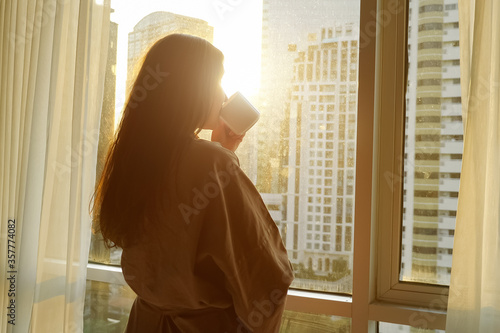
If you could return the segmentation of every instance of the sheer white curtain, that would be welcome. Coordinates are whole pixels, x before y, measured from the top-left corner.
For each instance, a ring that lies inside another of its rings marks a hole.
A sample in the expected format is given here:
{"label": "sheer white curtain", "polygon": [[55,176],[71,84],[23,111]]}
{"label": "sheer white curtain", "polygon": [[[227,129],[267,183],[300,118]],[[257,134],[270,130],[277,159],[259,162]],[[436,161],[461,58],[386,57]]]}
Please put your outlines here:
{"label": "sheer white curtain", "polygon": [[459,19],[461,58],[462,105],[464,112],[464,149],[455,238],[446,331],[451,333],[496,332],[500,331],[500,0],[459,0]]}
{"label": "sheer white curtain", "polygon": [[0,217],[0,275],[2,279],[0,290],[0,332],[83,332],[83,313],[90,234],[89,200],[94,189],[97,142],[107,49],[108,45],[109,1],[71,0],[2,0],[0,4]]}

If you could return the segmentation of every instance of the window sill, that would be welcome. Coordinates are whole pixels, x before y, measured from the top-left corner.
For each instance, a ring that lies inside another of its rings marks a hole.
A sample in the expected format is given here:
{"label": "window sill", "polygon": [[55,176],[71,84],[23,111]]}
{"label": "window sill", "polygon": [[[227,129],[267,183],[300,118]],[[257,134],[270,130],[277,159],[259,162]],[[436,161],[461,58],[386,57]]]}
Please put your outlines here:
{"label": "window sill", "polygon": [[[439,329],[444,330],[446,323],[446,311],[429,308],[404,305],[387,302],[374,302],[369,305],[369,320],[392,323],[430,329]],[[346,295],[338,295],[294,289],[289,289],[286,304],[286,310],[310,313],[314,313],[352,318],[352,296]],[[121,267],[90,263],[87,266],[87,280],[97,281],[121,285],[126,285],[122,272]]]}
{"label": "window sill", "polygon": [[369,305],[369,320],[405,325],[427,329],[436,329],[445,330],[446,322],[446,311],[427,308],[403,305],[385,302],[375,302]]}

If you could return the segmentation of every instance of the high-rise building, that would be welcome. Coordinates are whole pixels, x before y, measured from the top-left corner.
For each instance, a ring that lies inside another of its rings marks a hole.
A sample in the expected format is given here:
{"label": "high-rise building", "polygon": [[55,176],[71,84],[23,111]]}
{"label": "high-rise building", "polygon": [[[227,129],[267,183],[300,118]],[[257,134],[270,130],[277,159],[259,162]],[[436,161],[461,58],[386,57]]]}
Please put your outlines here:
{"label": "high-rise building", "polygon": [[345,269],[351,266],[353,249],[354,197],[356,134],[358,61],[358,22],[338,22],[331,27],[318,29],[318,33],[309,33],[307,47],[291,52],[294,56],[291,98],[285,113],[281,149],[283,155],[282,172],[287,174],[282,183],[286,206],[283,223],[286,224],[286,234],[283,238],[292,263],[312,269],[317,276],[327,276],[338,271],[342,265]]}
{"label": "high-rise building", "polygon": [[359,1],[350,1],[348,6],[344,0],[298,0],[294,1],[282,0],[263,0],[261,83],[257,105],[262,114],[261,119],[257,125],[258,168],[257,187],[261,192],[270,193],[278,193],[280,178],[279,167],[281,158],[278,154],[281,131],[281,124],[288,104],[293,72],[292,71],[295,55],[292,51],[296,49],[301,50],[307,48],[310,42],[307,32],[315,32],[326,26],[333,26],[337,20],[359,21]]}
{"label": "high-rise building", "polygon": [[461,104],[458,0],[427,1],[410,0],[408,58],[409,62],[407,95],[404,170],[405,177],[404,190],[401,276],[403,280],[443,284],[449,284],[451,268],[454,230],[457,207],[463,143],[463,133]]}
{"label": "high-rise building", "polygon": [[182,33],[197,36],[205,39],[212,43],[213,41],[213,27],[209,25],[206,21],[199,19],[167,12],[153,12],[142,19],[135,25],[133,31],[128,34],[128,51],[127,74],[127,96],[130,90],[132,81],[135,75],[134,71],[137,70],[136,63],[144,53],[154,42],[168,34],[173,33]]}

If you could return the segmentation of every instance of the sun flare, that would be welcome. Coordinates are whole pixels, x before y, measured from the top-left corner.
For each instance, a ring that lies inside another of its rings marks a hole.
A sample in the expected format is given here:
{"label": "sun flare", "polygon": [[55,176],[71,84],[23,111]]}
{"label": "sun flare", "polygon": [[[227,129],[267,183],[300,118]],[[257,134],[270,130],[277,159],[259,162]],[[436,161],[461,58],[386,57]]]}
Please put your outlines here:
{"label": "sun flare", "polygon": [[213,27],[214,35],[213,44],[224,53],[224,65],[225,73],[222,80],[222,86],[228,96],[238,91],[250,98],[258,93],[260,82],[262,6],[261,1],[251,2],[232,3],[232,7],[222,14],[209,5],[201,6],[196,0],[175,0],[167,2],[156,0],[146,0],[140,3],[132,0],[113,0],[111,6],[114,10],[110,19],[118,24],[116,84],[116,101],[115,124],[119,123],[126,98],[125,91],[127,68],[128,35],[139,21],[149,14],[158,11],[163,11],[204,20]]}

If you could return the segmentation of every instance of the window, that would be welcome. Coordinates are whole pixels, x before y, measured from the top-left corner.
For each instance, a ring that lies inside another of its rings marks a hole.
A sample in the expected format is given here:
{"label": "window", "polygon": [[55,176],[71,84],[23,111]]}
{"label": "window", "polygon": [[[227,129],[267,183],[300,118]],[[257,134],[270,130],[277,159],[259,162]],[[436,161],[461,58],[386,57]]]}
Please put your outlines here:
{"label": "window", "polygon": [[[251,130],[237,152],[242,167],[264,197],[280,230],[297,278],[290,290],[283,322],[288,328],[346,332],[352,331],[375,332],[369,321],[416,324],[409,319],[411,315],[424,316],[432,312],[435,320],[427,323],[431,328],[444,328],[447,289],[440,284],[408,284],[399,274],[406,269],[422,273],[410,280],[429,279],[448,273],[448,267],[441,273],[439,268],[411,258],[414,253],[422,258],[435,258],[443,249],[449,258],[452,248],[426,246],[425,240],[434,238],[439,245],[452,239],[452,233],[441,234],[434,220],[452,221],[454,210],[447,207],[458,195],[453,186],[458,181],[456,167],[459,155],[460,133],[442,134],[431,131],[445,121],[461,124],[456,112],[443,112],[445,105],[460,104],[460,96],[436,97],[441,94],[415,94],[408,97],[408,105],[414,105],[414,115],[404,114],[405,92],[406,48],[427,56],[409,59],[409,66],[428,71],[430,76],[408,77],[415,89],[436,89],[447,83],[441,76],[445,68],[455,69],[457,59],[442,58],[442,41],[416,39],[416,45],[408,45],[404,35],[396,32],[406,28],[406,12],[413,8],[413,15],[432,15],[443,8],[438,5],[424,5],[423,1],[397,2],[397,7],[389,0],[378,0],[382,11],[393,19],[378,25],[376,35],[365,29],[376,19],[368,14],[377,10],[377,2],[369,0],[344,4],[334,10],[310,7],[308,1],[281,1],[272,4],[266,1],[243,5],[236,2],[215,1],[216,6],[194,18],[204,28],[196,32],[210,35],[226,56],[224,86],[227,94],[241,89],[263,113],[259,125]],[[103,324],[119,330],[129,310],[130,302],[118,307],[116,300],[124,294],[133,297],[126,287],[119,266],[120,252],[107,253],[100,247],[98,239],[93,239],[89,267],[89,302],[99,296],[109,314]],[[146,1],[137,12],[124,13],[118,1],[113,1],[114,15],[122,31],[118,39],[118,50],[125,49],[129,35],[139,42],[145,40],[144,36],[134,37],[134,25],[148,15]],[[117,113],[124,98],[127,68],[125,60],[117,60],[117,89],[123,92],[117,99]],[[442,26],[431,20],[422,22],[422,28],[413,27],[414,33],[442,33]],[[275,20],[277,13],[290,15],[291,24],[280,42],[275,42],[274,34],[282,28],[285,17]],[[240,50],[251,51],[243,58],[238,57],[238,49],[227,41],[234,41],[233,31],[239,31]],[[423,151],[407,150],[400,156],[410,139],[431,149]],[[327,15],[356,16],[358,21],[343,23]],[[262,34],[254,40],[255,29],[242,29],[256,23],[263,25]],[[85,315],[86,321],[100,315],[88,305]],[[323,17],[316,28],[309,24],[308,15]],[[433,222],[432,227],[414,220],[411,226],[404,222],[415,217]],[[447,200],[444,209],[435,209],[435,200]],[[438,309],[429,306],[433,299],[443,300]],[[141,52],[145,45],[138,42],[133,52]],[[423,187],[408,187],[407,180],[415,184],[421,182]],[[400,234],[413,240],[399,243]],[[379,210],[376,216],[371,215],[375,204]],[[192,15],[178,7],[184,17]],[[377,163],[377,173],[373,173],[372,163]],[[441,171],[441,162],[451,169]],[[365,244],[375,244],[376,252]],[[410,197],[417,203],[410,207]],[[379,95],[373,96],[377,85]]]}
{"label": "window", "polygon": [[[449,284],[449,274],[441,272],[443,268],[451,266],[451,257],[445,260],[432,259],[429,255],[435,255],[438,248],[449,247],[453,244],[440,242],[436,235],[445,232],[447,236],[454,233],[454,222],[457,206],[457,198],[446,195],[441,191],[444,187],[458,192],[463,135],[461,122],[452,127],[446,125],[446,117],[461,114],[460,91],[453,97],[457,100],[451,102],[455,107],[453,112],[442,106],[449,103],[440,97],[434,97],[436,92],[440,92],[460,82],[459,54],[451,58],[442,54],[433,54],[428,56],[429,59],[420,61],[420,52],[411,47],[412,43],[419,44],[419,51],[435,44],[428,44],[426,34],[419,34],[416,39],[411,39],[408,44],[408,82],[406,112],[406,121],[404,171],[406,175],[403,181],[405,192],[403,203],[406,213],[403,219],[403,227],[413,232],[405,232],[402,237],[402,244],[406,250],[401,251],[401,261],[401,280],[434,284]],[[419,32],[441,30],[436,33],[444,36],[442,20],[434,16],[428,16],[422,8],[442,10],[442,5],[427,5],[420,8],[419,19],[426,19],[425,23],[414,22],[410,19],[409,26],[418,24]],[[454,69],[453,74],[449,71],[445,81],[441,79],[441,67],[445,64]],[[448,44],[460,41],[458,34],[447,36]],[[447,127],[446,134],[441,132],[441,127]],[[438,70],[429,72],[430,67]],[[450,22],[457,25],[459,22]]]}
{"label": "window", "polygon": [[419,7],[419,12],[420,14],[430,12],[442,12],[443,10],[443,5],[425,5]]}
{"label": "window", "polygon": [[408,325],[401,325],[382,322],[380,322],[379,325],[379,333],[392,333],[409,332],[413,332],[415,331],[419,333],[445,333],[445,331],[443,330],[421,329],[416,330],[412,327]]}
{"label": "window", "polygon": [[420,24],[418,27],[418,31],[421,32],[419,31],[437,30],[442,30],[443,28],[443,24],[441,23],[423,23],[425,24]]}
{"label": "window", "polygon": [[[452,111],[444,105],[450,104],[450,98],[438,98],[433,94],[433,90],[440,90],[447,82],[443,80],[439,85],[422,87],[422,83],[437,83],[437,81],[421,81],[420,88],[418,80],[439,79],[444,67],[448,69],[447,73],[459,77],[458,67],[449,68],[460,61],[444,59],[442,53],[432,49],[441,47],[440,43],[427,42],[422,31],[415,37],[406,41],[402,39],[392,44],[400,53],[396,58],[403,58],[405,62],[391,67],[390,75],[399,72],[408,73],[407,81],[387,87],[382,88],[381,95],[388,97],[381,105],[382,109],[391,108],[404,111],[395,111],[381,114],[379,121],[395,121],[394,134],[381,136],[380,146],[384,155],[390,162],[381,162],[380,177],[385,184],[379,188],[378,243],[380,247],[377,254],[380,260],[388,256],[393,259],[383,263],[378,274],[377,292],[379,301],[390,301],[395,298],[407,304],[418,304],[426,308],[434,299],[434,308],[442,315],[433,319],[442,323],[430,327],[444,329],[444,324],[448,289],[446,285],[447,268],[437,263],[437,254],[440,249],[447,250],[444,241],[450,236],[443,236],[443,241],[439,240],[439,230],[445,226],[441,211],[434,202],[440,202],[444,199],[441,191],[440,176],[443,171],[442,155],[451,154],[445,150],[451,149],[461,151],[460,142],[453,149],[447,142],[448,138],[435,131],[449,117],[461,114],[459,107]],[[409,28],[422,22],[440,22],[431,15],[422,10],[418,15],[414,13],[410,18]],[[402,239],[396,239],[384,236],[389,232],[398,235]],[[409,331],[409,327],[399,324],[398,332]],[[396,147],[388,149],[383,148],[390,142],[396,143]],[[425,3],[411,0],[410,7]],[[452,218],[446,217],[446,223],[453,224]],[[380,199],[387,196],[392,197],[389,201]],[[446,206],[453,205],[453,201],[447,201]],[[458,139],[461,133],[453,134]],[[460,98],[458,94],[455,98],[457,102]],[[391,208],[390,202],[396,205]],[[438,246],[430,246],[435,242]],[[447,39],[454,37],[449,35]]]}

